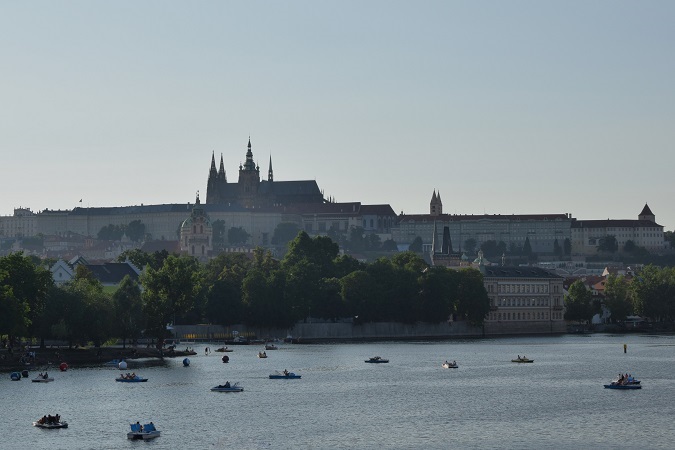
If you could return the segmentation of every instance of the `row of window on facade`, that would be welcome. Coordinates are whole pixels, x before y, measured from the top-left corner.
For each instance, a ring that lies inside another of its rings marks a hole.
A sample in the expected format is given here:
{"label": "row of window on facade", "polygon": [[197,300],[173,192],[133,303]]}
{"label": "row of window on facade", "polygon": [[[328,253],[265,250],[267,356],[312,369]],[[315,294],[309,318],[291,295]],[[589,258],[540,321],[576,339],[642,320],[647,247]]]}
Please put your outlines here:
{"label": "row of window on facade", "polygon": [[[499,284],[498,287],[498,293],[543,293],[545,294],[549,292],[549,288],[548,284],[533,284],[535,285],[527,284]],[[555,291],[556,286],[554,286]]]}
{"label": "row of window on facade", "polygon": [[[504,298],[498,301],[498,306],[505,307],[526,307],[533,306],[546,307],[550,306],[550,298],[531,298],[533,299],[525,298]],[[555,299],[554,305],[558,307],[558,301],[559,300]]]}
{"label": "row of window on facade", "polygon": [[[521,320],[549,320],[549,312],[524,312],[512,313],[489,313],[488,320],[506,321]],[[554,312],[550,314],[550,320],[563,320],[563,313],[558,312]]]}

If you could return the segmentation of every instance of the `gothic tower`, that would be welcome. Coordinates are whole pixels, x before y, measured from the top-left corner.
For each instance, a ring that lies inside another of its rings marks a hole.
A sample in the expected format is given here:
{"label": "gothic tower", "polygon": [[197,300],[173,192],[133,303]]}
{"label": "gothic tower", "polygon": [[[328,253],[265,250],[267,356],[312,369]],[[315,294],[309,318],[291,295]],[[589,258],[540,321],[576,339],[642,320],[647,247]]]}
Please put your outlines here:
{"label": "gothic tower", "polygon": [[246,155],[246,161],[242,167],[240,164],[238,185],[239,187],[239,194],[241,202],[244,207],[252,207],[256,206],[256,199],[260,182],[259,166],[254,163],[252,154],[250,137],[249,136],[248,149]]}
{"label": "gothic tower", "polygon": [[435,189],[434,189],[431,201],[430,202],[430,215],[433,216],[438,216],[442,215],[442,203],[440,195],[440,191],[437,196]]}
{"label": "gothic tower", "polygon": [[[218,173],[216,169],[215,157],[215,153],[212,153],[212,158],[207,185],[207,198],[206,203],[218,203],[219,199],[219,188],[218,190],[219,180]],[[221,165],[222,163],[222,155],[221,157]]]}
{"label": "gothic tower", "polygon": [[272,163],[271,154],[270,156],[269,163],[268,176],[268,180],[269,182],[273,182],[273,174]]}

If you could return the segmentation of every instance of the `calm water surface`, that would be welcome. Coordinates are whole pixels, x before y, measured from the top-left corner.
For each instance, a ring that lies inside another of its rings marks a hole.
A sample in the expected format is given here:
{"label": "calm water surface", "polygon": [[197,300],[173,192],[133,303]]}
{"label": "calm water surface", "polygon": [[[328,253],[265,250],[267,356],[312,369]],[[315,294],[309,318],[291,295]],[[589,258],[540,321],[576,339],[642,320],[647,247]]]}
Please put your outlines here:
{"label": "calm water surface", "polygon": [[[217,348],[217,344],[196,345],[190,368],[183,368],[180,360],[131,362],[129,370],[150,379],[147,383],[115,383],[119,370],[106,367],[74,368],[62,374],[53,369],[54,383],[11,382],[7,373],[0,374],[0,400],[3,409],[0,424],[0,448],[62,449],[299,448],[545,448],[674,448],[675,442],[675,336],[569,336],[557,337],[530,337],[469,340],[303,345],[280,344],[278,351],[267,351],[268,359],[256,358],[261,346],[235,346],[228,365],[221,362],[222,352],[204,356],[204,347]],[[140,442],[125,439],[129,422],[152,420],[163,435],[154,441]],[[606,390],[602,385],[621,372],[630,372],[642,380],[643,389],[635,391]],[[58,412],[71,427],[63,430],[43,430],[32,427],[30,423],[43,415]],[[246,390],[241,393],[214,393],[208,389],[227,380],[240,383]],[[268,374],[284,368],[302,375],[301,380],[269,380]],[[519,353],[535,360],[534,364],[514,364],[509,361]],[[364,359],[377,355],[390,359],[390,364],[365,364]],[[441,363],[446,359],[458,361],[459,369],[441,369]],[[628,354],[623,354],[623,343],[628,344]]]}

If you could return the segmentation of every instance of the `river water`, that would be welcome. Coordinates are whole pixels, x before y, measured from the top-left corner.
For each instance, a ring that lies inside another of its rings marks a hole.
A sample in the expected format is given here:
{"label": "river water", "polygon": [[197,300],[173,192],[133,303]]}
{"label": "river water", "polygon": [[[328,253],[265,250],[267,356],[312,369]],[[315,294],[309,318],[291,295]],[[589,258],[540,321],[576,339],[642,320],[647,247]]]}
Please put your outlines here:
{"label": "river water", "polygon": [[[222,353],[203,354],[206,346],[215,349],[217,344],[196,344],[190,367],[184,368],[180,360],[131,362],[128,370],[150,379],[147,383],[115,383],[119,371],[109,367],[73,368],[63,374],[53,369],[54,383],[11,382],[7,373],[0,374],[0,448],[17,449],[207,449],[212,448],[261,449],[318,448],[486,448],[490,449],[673,448],[675,439],[675,336],[570,335],[557,337],[523,337],[471,340],[321,344],[313,345],[278,344],[279,350],[267,351],[268,359],[256,358],[263,345],[235,346],[228,364],[221,363]],[[163,435],[153,441],[139,442],[126,440],[129,422],[152,420]],[[642,380],[643,389],[633,391],[607,390],[601,385],[628,371]],[[44,430],[31,427],[31,422],[48,413],[58,413],[70,424],[68,429]],[[246,390],[240,393],[215,393],[208,389],[227,380],[240,383]],[[301,380],[270,380],[268,374],[284,368],[302,375]],[[390,359],[390,364],[365,364],[364,359],[377,355]],[[534,364],[516,364],[509,361],[519,353],[535,360]],[[447,359],[457,361],[459,369],[443,369],[440,364]]]}

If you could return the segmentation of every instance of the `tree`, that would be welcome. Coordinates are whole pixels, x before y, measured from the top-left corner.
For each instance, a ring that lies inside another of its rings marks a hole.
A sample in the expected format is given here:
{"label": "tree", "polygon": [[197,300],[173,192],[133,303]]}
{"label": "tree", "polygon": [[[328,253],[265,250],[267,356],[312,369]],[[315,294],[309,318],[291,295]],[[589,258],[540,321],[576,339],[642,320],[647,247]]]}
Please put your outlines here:
{"label": "tree", "polygon": [[116,225],[110,224],[103,227],[99,231],[97,235],[99,240],[114,240],[112,241],[120,240],[124,233],[124,227]]}
{"label": "tree", "polygon": [[562,256],[563,250],[559,243],[557,237],[554,241],[553,246],[553,253],[557,256],[559,257]]}
{"label": "tree", "polygon": [[228,231],[228,240],[229,244],[234,245],[246,244],[251,235],[247,232],[241,227],[231,227]]}
{"label": "tree", "polygon": [[382,251],[391,252],[396,252],[398,251],[398,247],[395,241],[391,239],[388,239],[383,242],[382,241],[381,249]]}
{"label": "tree", "polygon": [[[22,314],[23,316],[16,324],[21,326],[21,334],[35,336],[38,327],[37,318],[42,315],[49,290],[53,284],[51,272],[41,266],[34,263],[30,257],[24,256],[22,252],[18,252],[0,258],[0,270],[1,276],[0,285],[9,288],[3,294],[6,300],[6,306],[12,314]],[[15,332],[20,330],[16,328]]]}
{"label": "tree", "polygon": [[347,243],[348,249],[354,252],[360,252],[366,249],[366,245],[364,235],[364,228],[360,227],[352,226],[349,232],[349,239]]}
{"label": "tree", "polygon": [[144,289],[142,296],[144,301],[145,309],[148,319],[148,328],[158,338],[164,338],[166,331],[166,324],[171,323],[177,323],[183,320],[191,313],[198,313],[204,298],[203,273],[198,263],[194,258],[169,256],[159,270],[148,268],[141,276],[141,283]]}
{"label": "tree", "polygon": [[568,256],[571,255],[571,242],[569,238],[565,238],[563,245],[564,255]]}
{"label": "tree", "polygon": [[601,238],[597,249],[598,252],[615,253],[618,249],[618,243],[614,235],[608,235],[603,238]]}
{"label": "tree", "polygon": [[565,298],[566,311],[564,316],[565,320],[576,321],[582,322],[591,320],[593,315],[592,299],[592,295],[581,280],[577,280],[571,285]]}
{"label": "tree", "polygon": [[458,273],[447,268],[443,267],[432,267],[424,273],[420,280],[419,303],[419,319],[426,322],[433,323],[437,323],[447,321],[450,314],[454,312]]}
{"label": "tree", "polygon": [[409,251],[411,251],[417,253],[422,253],[423,251],[423,242],[421,237],[417,236],[412,242],[409,246]]}
{"label": "tree", "polygon": [[475,326],[482,326],[485,317],[488,313],[490,309],[490,303],[488,294],[484,287],[483,276],[481,272],[475,269],[461,269],[459,272],[459,278],[456,295],[458,302],[456,308],[457,313],[465,317],[469,323]]}
{"label": "tree", "polygon": [[623,250],[627,253],[632,253],[636,251],[637,249],[637,247],[633,240],[627,240],[624,245],[624,249]]}
{"label": "tree", "polygon": [[469,254],[474,254],[477,245],[477,241],[473,238],[469,238],[464,241],[464,251]]}
{"label": "tree", "polygon": [[605,284],[605,305],[611,312],[611,319],[614,321],[624,321],[628,315],[632,314],[632,304],[629,295],[629,286],[625,277],[609,274]]}
{"label": "tree", "polygon": [[214,247],[221,248],[225,245],[225,227],[226,225],[224,220],[219,220],[212,221],[212,229],[213,235],[212,240]]}
{"label": "tree", "polygon": [[280,222],[275,228],[271,242],[274,245],[285,246],[292,240],[297,236],[300,230],[299,226],[294,222]]}
{"label": "tree", "polygon": [[365,246],[365,250],[370,251],[375,251],[381,248],[381,241],[380,236],[374,233],[372,233],[367,235],[366,235],[364,240]]}
{"label": "tree", "polygon": [[126,348],[126,340],[129,339],[135,340],[139,337],[146,324],[140,288],[137,282],[133,280],[127,275],[123,279],[119,287],[115,292],[112,297],[115,313],[115,327],[117,335],[123,339],[123,348]]}
{"label": "tree", "polygon": [[139,220],[135,220],[130,222],[127,226],[125,230],[126,235],[131,241],[136,242],[142,241],[145,237],[146,226]]}

